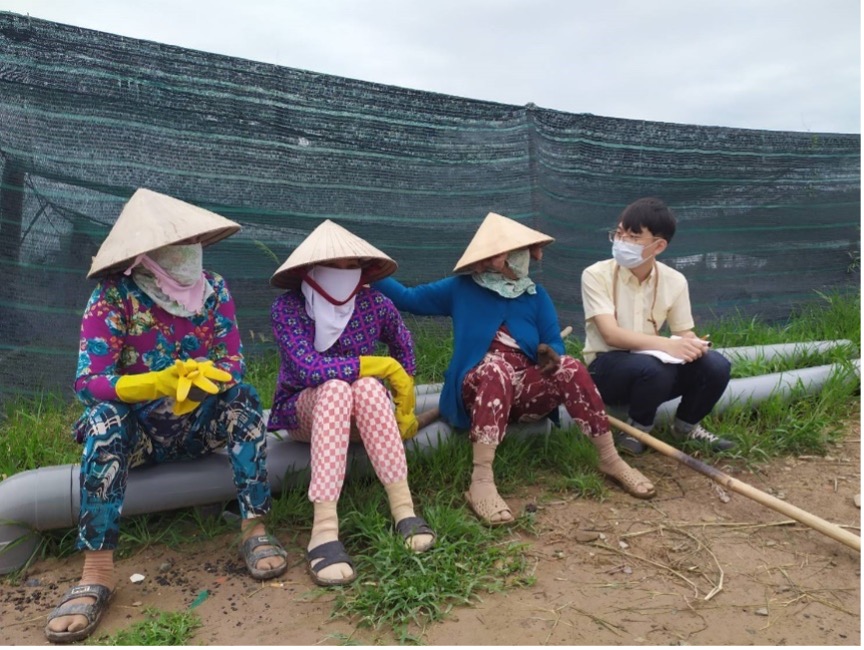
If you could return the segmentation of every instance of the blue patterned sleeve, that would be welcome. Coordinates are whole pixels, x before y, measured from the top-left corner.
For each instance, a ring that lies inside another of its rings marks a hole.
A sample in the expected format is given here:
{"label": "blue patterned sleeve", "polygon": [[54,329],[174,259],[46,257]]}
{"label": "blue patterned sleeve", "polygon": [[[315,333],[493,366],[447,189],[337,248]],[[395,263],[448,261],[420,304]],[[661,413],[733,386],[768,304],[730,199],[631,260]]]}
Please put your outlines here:
{"label": "blue patterned sleeve", "polygon": [[217,301],[217,306],[214,312],[215,325],[214,330],[214,340],[212,349],[208,351],[208,357],[213,361],[215,366],[231,374],[234,380],[220,384],[223,391],[236,383],[242,382],[246,369],[243,349],[236,317],[236,308],[226,282],[220,275],[210,272],[209,276]]}
{"label": "blue patterned sleeve", "polygon": [[79,400],[85,404],[92,405],[102,401],[118,399],[114,386],[119,378],[118,367],[127,326],[123,291],[116,283],[105,280],[98,284],[92,293],[84,312],[82,320],[78,362],[74,387]]}

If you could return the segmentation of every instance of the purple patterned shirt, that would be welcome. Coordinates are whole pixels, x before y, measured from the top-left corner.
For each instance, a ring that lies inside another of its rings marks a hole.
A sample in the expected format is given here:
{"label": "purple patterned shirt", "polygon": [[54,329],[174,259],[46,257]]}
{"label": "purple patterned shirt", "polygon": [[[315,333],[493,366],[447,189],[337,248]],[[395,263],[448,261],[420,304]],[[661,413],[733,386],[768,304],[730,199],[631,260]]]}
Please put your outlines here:
{"label": "purple patterned shirt", "polygon": [[275,300],[271,309],[273,331],[281,356],[279,375],[268,424],[268,430],[288,429],[293,430],[299,428],[296,412],[296,399],[306,387],[316,387],[331,379],[338,378],[352,384],[359,376],[359,356],[376,355],[376,343],[386,344],[391,356],[401,364],[409,375],[414,376],[416,369],[413,340],[398,311],[390,300],[376,290],[364,286],[357,294],[353,314],[341,336],[327,351],[319,352],[314,349],[314,322],[306,312],[304,297],[299,289],[287,291]]}

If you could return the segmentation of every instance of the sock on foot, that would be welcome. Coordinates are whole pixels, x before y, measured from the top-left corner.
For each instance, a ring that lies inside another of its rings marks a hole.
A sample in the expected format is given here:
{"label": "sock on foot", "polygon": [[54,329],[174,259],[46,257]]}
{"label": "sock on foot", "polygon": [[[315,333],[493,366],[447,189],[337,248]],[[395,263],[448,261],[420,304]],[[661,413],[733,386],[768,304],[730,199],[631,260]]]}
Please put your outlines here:
{"label": "sock on foot", "polygon": [[[262,518],[258,517],[244,519],[241,524],[241,535],[244,542],[251,537],[258,536],[267,535],[267,531]],[[258,570],[274,569],[281,565],[286,563],[286,559],[275,556],[260,559],[255,565]],[[268,545],[262,545],[255,550],[262,550],[271,547]]]}
{"label": "sock on foot", "polygon": [[[591,439],[598,453],[599,457],[598,467],[603,473],[620,479],[621,474],[632,468],[619,455],[614,443],[614,439],[611,431]],[[637,488],[640,493],[645,494],[651,493],[654,487],[650,484],[642,484]]]}
{"label": "sock on foot", "polygon": [[629,466],[620,456],[614,444],[614,440],[611,432],[607,432],[601,435],[591,438],[599,457],[598,467],[602,473],[614,475],[626,470]]}
{"label": "sock on foot", "polygon": [[[407,480],[407,479],[384,486],[388,496],[391,513],[395,522],[398,522],[406,518],[415,516],[415,512],[413,506],[413,502]],[[410,536],[406,541],[406,545],[416,552],[420,552],[429,548],[434,539],[432,535],[424,534]]]}
{"label": "sock on foot", "polygon": [[[79,585],[92,584],[101,585],[113,590],[115,584],[113,558],[113,550],[104,550],[102,551],[86,551],[84,555],[84,565]],[[56,632],[75,632],[83,629],[90,623],[84,615],[71,615],[57,618],[49,623],[47,627]],[[95,599],[89,596],[85,596],[68,602],[72,604],[86,604],[93,603]]]}
{"label": "sock on foot", "polygon": [[[338,525],[337,504],[336,501],[314,503],[314,514],[312,531],[307,550],[311,550],[325,543],[338,540]],[[317,573],[320,578],[327,580],[338,580],[354,576],[354,570],[346,563],[337,563],[324,568]],[[321,560],[316,560],[312,562],[313,568]]]}
{"label": "sock on foot", "polygon": [[[473,443],[473,468],[471,484],[469,488],[469,493],[473,499],[478,500],[490,499],[499,496],[494,480],[493,465],[497,446],[483,443]],[[513,521],[512,513],[498,513],[492,517],[492,522]]]}

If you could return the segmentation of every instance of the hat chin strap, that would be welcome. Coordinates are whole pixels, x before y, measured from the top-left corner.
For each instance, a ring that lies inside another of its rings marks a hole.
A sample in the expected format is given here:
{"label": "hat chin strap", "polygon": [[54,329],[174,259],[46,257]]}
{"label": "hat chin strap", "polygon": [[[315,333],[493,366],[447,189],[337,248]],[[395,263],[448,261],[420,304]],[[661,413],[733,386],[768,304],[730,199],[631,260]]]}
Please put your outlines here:
{"label": "hat chin strap", "polygon": [[313,279],[308,271],[302,276],[302,281],[307,284],[326,300],[330,303],[336,306],[343,306],[352,300],[359,291],[364,283],[364,279],[362,275],[357,285],[345,300],[340,301],[334,298]]}

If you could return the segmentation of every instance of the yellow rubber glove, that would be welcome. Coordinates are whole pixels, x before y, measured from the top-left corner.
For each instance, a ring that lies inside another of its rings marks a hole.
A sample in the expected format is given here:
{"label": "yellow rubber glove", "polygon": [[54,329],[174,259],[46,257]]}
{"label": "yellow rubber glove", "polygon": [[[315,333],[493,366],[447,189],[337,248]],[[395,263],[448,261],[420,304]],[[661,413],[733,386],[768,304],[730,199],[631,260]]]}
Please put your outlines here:
{"label": "yellow rubber glove", "polygon": [[115,385],[115,389],[119,398],[126,403],[134,403],[151,401],[163,397],[175,397],[178,385],[179,375],[174,365],[164,370],[121,376]]}
{"label": "yellow rubber glove", "polygon": [[384,379],[389,382],[396,408],[395,413],[400,432],[403,439],[408,439],[416,435],[418,427],[415,413],[416,399],[413,379],[404,369],[399,362],[391,357],[371,356],[360,356],[360,377],[372,376]]}
{"label": "yellow rubber glove", "polygon": [[[219,393],[219,388],[211,379],[222,382],[227,382],[233,379],[231,374],[214,366],[213,362],[209,360],[201,362],[191,359],[183,361],[178,360],[174,363],[178,373],[178,383],[175,401],[172,411],[175,415],[184,415],[194,410],[207,395],[213,395]],[[190,399],[190,390],[193,396],[198,399]]]}
{"label": "yellow rubber glove", "polygon": [[414,412],[412,411],[406,414],[400,414],[398,403],[395,415],[400,434],[400,437],[404,440],[409,440],[417,435],[419,428],[418,420]]}
{"label": "yellow rubber glove", "polygon": [[219,393],[219,388],[211,379],[223,382],[231,381],[232,377],[229,373],[215,367],[212,361],[199,362],[193,359],[181,360],[174,361],[178,376],[176,399],[181,402],[186,400],[193,385],[210,395]]}

